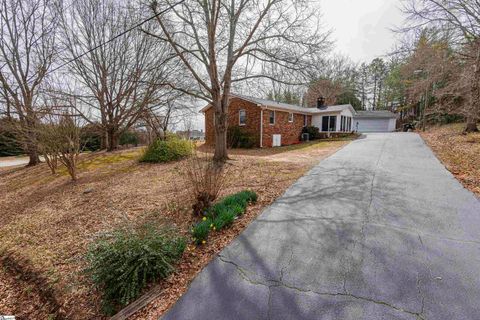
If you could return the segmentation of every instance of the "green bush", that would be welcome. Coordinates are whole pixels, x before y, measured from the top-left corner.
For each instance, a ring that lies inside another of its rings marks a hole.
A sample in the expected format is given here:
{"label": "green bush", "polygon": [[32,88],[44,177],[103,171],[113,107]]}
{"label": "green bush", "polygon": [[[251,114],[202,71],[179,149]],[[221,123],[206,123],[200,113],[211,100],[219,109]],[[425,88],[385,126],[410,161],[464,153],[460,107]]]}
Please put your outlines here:
{"label": "green bush", "polygon": [[229,148],[247,148],[245,149],[253,148],[258,145],[257,140],[255,135],[238,126],[228,127],[227,134],[227,143]]}
{"label": "green bush", "polygon": [[119,144],[123,146],[124,145],[131,145],[138,146],[139,142],[139,138],[137,133],[133,131],[124,131],[120,136],[119,140]]}
{"label": "green bush", "polygon": [[210,208],[201,222],[197,223],[192,229],[192,234],[195,244],[201,244],[207,240],[209,232],[213,229],[214,230],[219,231],[224,228],[229,226],[234,222],[235,218],[244,214],[248,204],[253,203],[257,201],[257,195],[254,191],[246,190],[226,197]]}
{"label": "green bush", "polygon": [[140,161],[145,162],[160,163],[173,161],[181,159],[187,157],[192,154],[193,150],[193,144],[189,141],[180,139],[176,137],[170,137],[166,140],[157,140],[148,146],[145,152]]}
{"label": "green bush", "polygon": [[321,137],[319,130],[320,129],[314,126],[307,126],[302,129],[301,139],[304,133],[308,133],[309,135],[309,140],[313,140],[320,139]]}
{"label": "green bush", "polygon": [[81,132],[80,139],[80,143],[83,147],[85,151],[96,151],[101,150],[102,146],[102,135],[89,128],[86,129],[82,129]]}
{"label": "green bush", "polygon": [[0,131],[0,156],[14,156],[23,154],[24,152],[17,138],[13,132],[5,131]]}
{"label": "green bush", "polygon": [[101,237],[90,246],[87,255],[87,261],[89,265],[86,271],[93,281],[96,287],[103,291],[103,309],[106,314],[113,314],[119,306],[124,306],[136,299],[147,284],[156,280],[166,278],[174,269],[175,262],[181,257],[186,246],[185,239],[175,235],[174,229],[156,228],[149,225],[144,225],[133,229],[119,229]]}

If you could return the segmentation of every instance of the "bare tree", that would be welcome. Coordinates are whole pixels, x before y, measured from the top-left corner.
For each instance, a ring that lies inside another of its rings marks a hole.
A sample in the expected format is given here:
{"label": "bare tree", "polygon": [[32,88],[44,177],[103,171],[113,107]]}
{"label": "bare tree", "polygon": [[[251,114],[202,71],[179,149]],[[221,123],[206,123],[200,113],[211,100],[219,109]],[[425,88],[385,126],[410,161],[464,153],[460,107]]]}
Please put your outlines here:
{"label": "bare tree", "polygon": [[[176,72],[175,64],[167,63],[170,55],[169,46],[163,45],[136,28],[128,32],[123,32],[129,27],[134,25],[143,19],[138,10],[125,1],[101,0],[79,0],[74,2],[70,9],[62,12],[63,39],[67,54],[64,60],[71,61],[69,70],[76,80],[74,94],[84,106],[77,109],[89,123],[99,123],[105,137],[105,144],[108,151],[116,149],[122,132],[129,129],[149,109],[159,104],[162,100],[165,79]],[[152,29],[152,23],[142,26],[147,30]]]}
{"label": "bare tree", "polygon": [[39,119],[38,112],[41,107],[40,91],[56,53],[56,45],[55,41],[58,22],[53,9],[59,4],[52,0],[0,0],[0,77],[1,95],[5,102],[7,116],[16,118],[13,122],[18,137],[21,141],[30,158],[29,165],[35,165],[39,163],[36,129]]}
{"label": "bare tree", "polygon": [[150,143],[158,139],[165,139],[167,132],[181,122],[186,117],[190,117],[195,111],[192,102],[187,99],[183,93],[172,91],[159,105],[145,110],[140,119],[140,121],[147,130]]}
{"label": "bare tree", "polygon": [[[455,63],[447,40],[435,38],[425,33],[418,41],[416,48],[411,55],[402,66],[400,70],[403,80],[406,85],[406,98],[409,105],[414,106],[415,113],[421,117],[422,128],[425,128],[425,115],[429,111],[429,107],[434,104],[433,97],[439,97],[445,93],[445,89],[454,78],[454,74],[460,69]],[[437,110],[442,106],[436,105]]]}
{"label": "bare tree", "polygon": [[365,110],[367,109],[368,101],[368,97],[370,93],[370,84],[369,69],[367,64],[366,63],[362,63],[359,68],[359,86],[358,84],[359,90],[359,94],[361,102],[361,108]]}
{"label": "bare tree", "polygon": [[[148,32],[153,36],[170,44],[178,59],[183,64],[194,82],[188,88],[172,82],[172,87],[209,103],[214,108],[215,128],[215,147],[214,160],[218,163],[222,163],[228,158],[227,149],[227,117],[230,93],[234,84],[244,81],[262,78],[268,78],[278,81],[304,83],[305,72],[310,69],[315,58],[329,51],[329,32],[323,32],[319,23],[320,13],[310,1],[276,0],[253,1],[249,0],[185,0],[178,2],[167,0],[152,0],[149,5],[158,22],[160,32]],[[264,66],[274,65],[290,71],[282,73],[283,78],[265,72],[273,69]],[[177,5],[163,14],[159,14],[162,8],[171,7]]]}
{"label": "bare tree", "polygon": [[334,81],[326,79],[320,79],[311,84],[308,89],[306,96],[306,105],[309,107],[315,107],[318,97],[324,97],[326,105],[332,105],[336,104],[338,96],[342,93],[343,89],[342,85],[338,81]]}
{"label": "bare tree", "polygon": [[38,133],[37,135],[38,139],[38,148],[44,159],[50,169],[52,174],[56,174],[58,167],[59,152],[58,143],[57,137],[58,137],[57,129],[55,125],[49,121],[48,123],[43,123],[38,125],[36,129]]}
{"label": "bare tree", "polygon": [[59,125],[58,123],[57,129],[59,145],[59,159],[61,163],[65,166],[70,176],[72,181],[77,181],[77,165],[79,156],[82,149],[80,138],[80,127],[78,124],[76,117],[68,114],[65,114],[60,117]]}
{"label": "bare tree", "polygon": [[452,47],[462,58],[464,62],[471,66],[463,76],[459,78],[463,84],[468,84],[469,89],[468,102],[464,109],[467,121],[465,131],[469,132],[474,131],[478,131],[477,123],[480,118],[480,7],[478,1],[464,0],[451,0],[447,1],[431,0],[409,0],[404,2],[404,11],[408,16],[410,23],[403,31],[408,31],[414,29],[422,28],[426,26],[434,27],[441,32],[447,33],[452,43]]}
{"label": "bare tree", "polygon": [[383,86],[383,82],[387,74],[387,70],[384,62],[382,58],[376,58],[369,64],[369,70],[373,87],[373,100],[372,107],[374,110],[380,107]]}

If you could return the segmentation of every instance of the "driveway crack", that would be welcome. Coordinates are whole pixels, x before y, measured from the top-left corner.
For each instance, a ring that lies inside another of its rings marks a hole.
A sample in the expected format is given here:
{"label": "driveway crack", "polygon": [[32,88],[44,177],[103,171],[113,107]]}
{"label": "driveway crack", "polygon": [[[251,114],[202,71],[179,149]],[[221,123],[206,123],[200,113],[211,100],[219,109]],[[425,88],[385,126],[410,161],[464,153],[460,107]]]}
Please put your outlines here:
{"label": "driveway crack", "polygon": [[416,312],[396,306],[386,301],[376,299],[362,296],[347,292],[344,280],[344,292],[324,292],[293,286],[277,280],[268,280],[264,282],[251,279],[248,275],[248,271],[234,262],[227,259],[221,255],[218,255],[219,260],[225,263],[233,265],[235,267],[242,279],[254,285],[258,285],[265,286],[269,291],[268,302],[267,300],[268,308],[268,317],[270,320],[271,302],[271,289],[281,287],[296,291],[302,293],[310,293],[322,296],[339,297],[346,297],[387,307],[396,311],[408,314],[414,316],[419,320],[426,320],[423,314],[424,308],[424,299],[422,299],[422,306],[420,312]]}

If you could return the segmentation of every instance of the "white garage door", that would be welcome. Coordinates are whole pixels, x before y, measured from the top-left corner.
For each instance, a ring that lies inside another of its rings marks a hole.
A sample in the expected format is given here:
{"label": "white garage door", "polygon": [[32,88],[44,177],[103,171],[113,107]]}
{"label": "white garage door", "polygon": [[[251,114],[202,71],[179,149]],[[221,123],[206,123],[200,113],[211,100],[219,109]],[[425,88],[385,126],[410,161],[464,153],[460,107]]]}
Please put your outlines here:
{"label": "white garage door", "polygon": [[358,121],[358,131],[361,132],[386,132],[390,131],[389,128],[389,123],[390,119],[386,118],[385,119],[381,118],[380,119],[376,118],[378,119],[355,119],[354,121],[355,125]]}

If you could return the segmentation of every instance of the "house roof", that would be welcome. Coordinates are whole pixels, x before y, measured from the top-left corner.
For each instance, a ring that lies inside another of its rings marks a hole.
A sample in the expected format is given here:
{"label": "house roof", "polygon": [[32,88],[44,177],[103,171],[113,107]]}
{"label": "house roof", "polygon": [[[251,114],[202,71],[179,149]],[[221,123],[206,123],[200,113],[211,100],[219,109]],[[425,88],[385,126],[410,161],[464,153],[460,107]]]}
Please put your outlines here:
{"label": "house roof", "polygon": [[[259,105],[266,107],[270,109],[279,110],[289,111],[304,114],[315,114],[333,112],[340,112],[346,109],[350,109],[354,115],[355,111],[350,104],[329,106],[320,109],[308,107],[303,107],[295,105],[278,102],[271,100],[264,99],[248,96],[236,94],[231,94],[231,97],[235,97]],[[204,112],[209,109],[212,105],[208,105],[202,109],[201,112]]]}
{"label": "house roof", "polygon": [[383,110],[370,110],[368,111],[357,111],[356,115],[353,117],[358,118],[396,118],[395,114],[389,111]]}
{"label": "house roof", "polygon": [[262,106],[269,107],[275,109],[279,109],[288,111],[292,111],[300,113],[310,113],[312,108],[308,108],[295,105],[278,102],[271,100],[264,99],[248,96],[236,94],[233,94],[230,96],[239,98]]}

